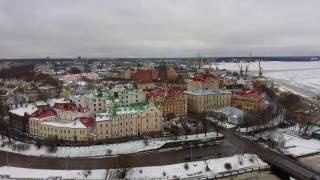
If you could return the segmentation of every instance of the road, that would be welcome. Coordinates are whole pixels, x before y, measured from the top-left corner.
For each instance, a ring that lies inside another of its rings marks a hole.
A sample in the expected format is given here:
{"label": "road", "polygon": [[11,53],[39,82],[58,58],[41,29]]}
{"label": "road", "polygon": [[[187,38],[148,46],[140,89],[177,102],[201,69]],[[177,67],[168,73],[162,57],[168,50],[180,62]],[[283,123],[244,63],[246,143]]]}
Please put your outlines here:
{"label": "road", "polygon": [[[0,165],[7,165],[21,167],[44,169],[107,169],[116,167],[116,157],[90,158],[58,158],[42,157],[28,156],[0,151]],[[218,153],[222,156],[227,156],[232,155],[234,149],[232,144],[228,142],[224,141],[223,143],[217,145],[198,148],[188,149],[183,149],[168,151],[163,150],[159,151],[154,151],[134,154],[130,154],[132,164],[131,165],[136,167],[162,165],[185,162],[190,156],[192,153],[193,160],[198,160],[202,158],[208,158],[212,157]]]}
{"label": "road", "polygon": [[240,136],[235,134],[232,130],[223,129],[221,133],[225,135],[226,140],[230,142],[235,146],[234,148],[238,149],[242,149],[246,153],[253,153],[259,155],[263,160],[289,174],[293,177],[303,180],[308,179],[315,178],[320,179],[320,174],[303,166],[300,162],[296,161],[278,153],[272,151],[268,149],[263,147],[259,144],[258,143],[245,138],[241,137]]}

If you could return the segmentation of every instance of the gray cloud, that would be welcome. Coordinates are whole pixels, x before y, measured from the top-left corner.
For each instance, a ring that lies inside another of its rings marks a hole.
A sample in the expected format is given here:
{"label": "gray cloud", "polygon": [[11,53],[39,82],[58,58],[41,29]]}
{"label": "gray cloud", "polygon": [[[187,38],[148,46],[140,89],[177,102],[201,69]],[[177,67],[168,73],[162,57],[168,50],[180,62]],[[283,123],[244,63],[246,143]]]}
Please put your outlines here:
{"label": "gray cloud", "polygon": [[250,52],[254,55],[320,55],[320,25],[318,21],[320,13],[317,9],[320,5],[320,1],[316,0],[303,1],[299,0],[185,0],[87,0],[0,0],[0,57],[11,58],[38,57],[75,57],[79,56],[88,57],[157,57],[161,56],[168,57],[195,56],[199,53],[204,56],[232,56],[236,55],[247,56]]}

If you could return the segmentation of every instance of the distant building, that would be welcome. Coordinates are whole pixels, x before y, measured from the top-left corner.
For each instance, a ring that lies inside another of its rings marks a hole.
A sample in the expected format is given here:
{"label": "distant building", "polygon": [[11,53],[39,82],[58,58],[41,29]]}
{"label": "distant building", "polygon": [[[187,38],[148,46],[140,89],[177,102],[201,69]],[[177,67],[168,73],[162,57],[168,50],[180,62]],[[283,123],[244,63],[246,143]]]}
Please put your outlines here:
{"label": "distant building", "polygon": [[46,85],[47,86],[43,86],[39,87],[40,97],[44,99],[47,99],[52,98],[57,96],[57,88],[52,86]]}
{"label": "distant building", "polygon": [[137,70],[136,72],[132,73],[132,79],[137,81],[148,82],[153,81],[151,80],[157,79],[157,74],[155,70]]}
{"label": "distant building", "polygon": [[243,92],[238,92],[233,94],[232,96],[231,105],[240,109],[251,112],[256,112],[264,108],[265,97],[263,93],[256,91],[241,91]]}
{"label": "distant building", "polygon": [[167,76],[168,80],[174,81],[175,79],[176,81],[177,75],[176,70],[175,69],[171,67],[171,69],[170,67],[167,71]]}
{"label": "distant building", "polygon": [[216,89],[220,87],[220,80],[214,76],[210,75],[205,75],[203,76],[198,76],[188,80],[187,82],[188,86],[188,91],[198,90],[205,89]]}
{"label": "distant building", "polygon": [[96,139],[101,140],[110,138],[114,138],[130,136],[138,136],[159,133],[162,131],[162,114],[160,110],[152,103],[148,103],[144,102],[145,103],[140,103],[134,104],[124,107],[115,107],[107,109],[104,113],[100,113],[96,115]]}
{"label": "distant building", "polygon": [[184,92],[187,94],[187,103],[188,111],[191,112],[198,113],[211,112],[217,109],[224,107],[231,106],[231,97],[232,93],[231,92],[227,90],[215,89],[201,89],[203,90],[198,90],[188,91]]}
{"label": "distant building", "polygon": [[136,85],[139,90],[151,90],[156,88],[158,86],[153,82],[137,82]]}
{"label": "distant building", "polygon": [[159,89],[151,91],[147,93],[147,97],[149,101],[154,103],[157,104],[161,104],[164,100],[167,95],[169,90],[166,88],[162,88],[164,89]]}

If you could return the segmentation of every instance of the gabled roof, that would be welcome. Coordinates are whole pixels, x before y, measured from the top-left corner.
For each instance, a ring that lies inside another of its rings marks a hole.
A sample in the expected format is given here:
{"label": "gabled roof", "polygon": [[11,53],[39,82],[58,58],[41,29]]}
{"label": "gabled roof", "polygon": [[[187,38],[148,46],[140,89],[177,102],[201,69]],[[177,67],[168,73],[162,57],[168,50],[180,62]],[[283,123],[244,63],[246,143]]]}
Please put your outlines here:
{"label": "gabled roof", "polygon": [[81,123],[87,127],[92,127],[94,125],[95,121],[95,119],[90,117],[80,117],[79,119]]}
{"label": "gabled roof", "polygon": [[57,115],[57,113],[52,109],[47,109],[45,110],[38,110],[38,111],[34,113],[32,117],[41,120],[51,117],[56,117]]}
{"label": "gabled roof", "polygon": [[192,80],[198,82],[206,82],[210,80],[217,79],[215,76],[211,75],[205,75],[201,76],[198,76],[193,78]]}
{"label": "gabled roof", "polygon": [[85,108],[78,106],[77,106],[73,104],[70,103],[66,104],[55,104],[54,107],[55,109],[63,111],[79,112],[85,112],[89,111]]}

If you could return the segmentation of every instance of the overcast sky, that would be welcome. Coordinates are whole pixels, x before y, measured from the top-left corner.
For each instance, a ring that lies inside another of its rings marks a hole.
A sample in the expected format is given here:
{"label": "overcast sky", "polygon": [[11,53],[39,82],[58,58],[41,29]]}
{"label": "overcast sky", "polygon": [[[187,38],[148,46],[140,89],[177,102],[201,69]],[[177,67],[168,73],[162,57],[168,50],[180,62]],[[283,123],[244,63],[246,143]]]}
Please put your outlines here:
{"label": "overcast sky", "polygon": [[181,0],[29,0],[0,0],[0,58],[60,57],[179,57],[209,56],[247,56],[251,52],[253,56],[284,55],[320,55],[320,0]]}

